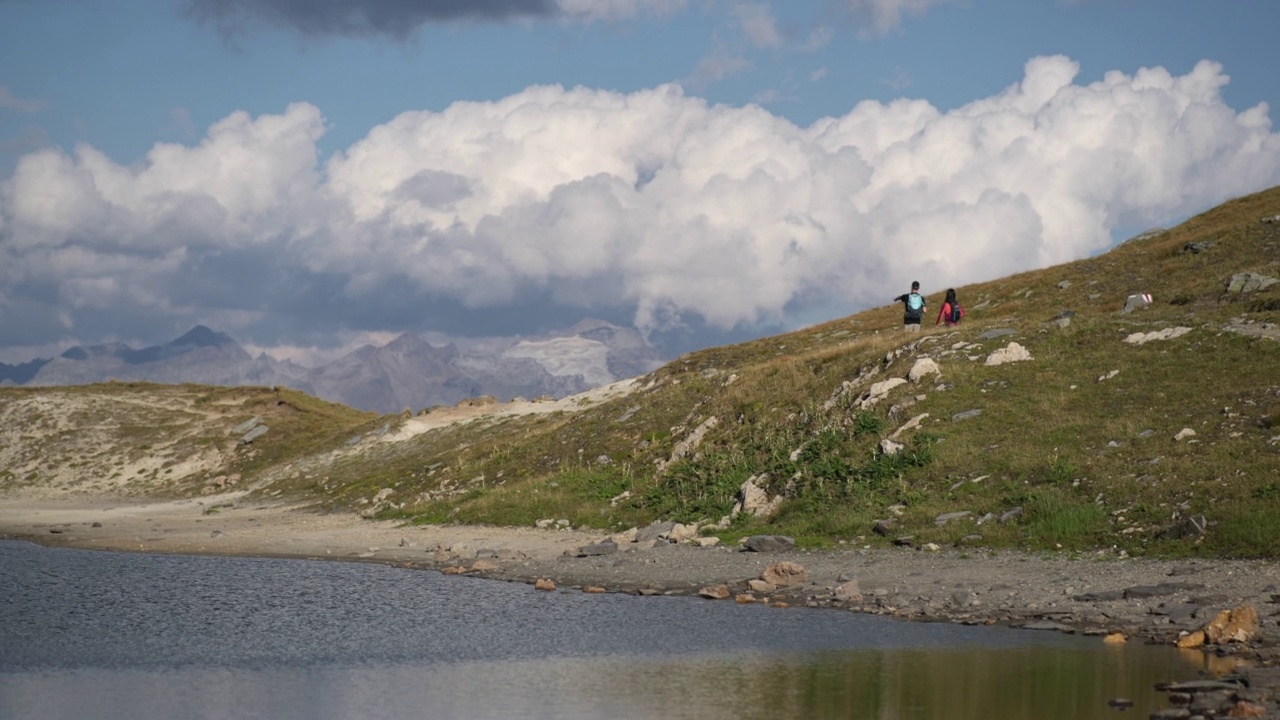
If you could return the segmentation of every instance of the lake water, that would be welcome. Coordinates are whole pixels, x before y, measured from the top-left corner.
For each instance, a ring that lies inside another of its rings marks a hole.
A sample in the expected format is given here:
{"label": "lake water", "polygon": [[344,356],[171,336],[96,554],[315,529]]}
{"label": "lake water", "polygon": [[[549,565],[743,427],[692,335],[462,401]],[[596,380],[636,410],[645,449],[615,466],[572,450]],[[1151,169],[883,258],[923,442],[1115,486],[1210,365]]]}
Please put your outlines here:
{"label": "lake water", "polygon": [[685,598],[537,592],[529,586],[367,564],[296,560],[173,556],[49,549],[26,543],[0,541],[0,719],[170,718],[699,718],[1048,719],[1112,717],[1108,699],[1133,698],[1135,718],[1165,704],[1151,686],[1158,681],[1196,677],[1196,663],[1171,649],[1135,644],[1108,648],[1098,638],[939,623],[913,623],[832,610],[783,609]]}

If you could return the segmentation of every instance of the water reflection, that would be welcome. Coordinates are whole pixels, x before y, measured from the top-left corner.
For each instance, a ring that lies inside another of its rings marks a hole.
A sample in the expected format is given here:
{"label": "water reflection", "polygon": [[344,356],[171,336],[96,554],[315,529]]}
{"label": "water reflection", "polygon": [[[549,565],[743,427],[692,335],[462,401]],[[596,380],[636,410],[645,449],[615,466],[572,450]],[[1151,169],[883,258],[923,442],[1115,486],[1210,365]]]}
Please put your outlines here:
{"label": "water reflection", "polygon": [[1204,656],[1137,644],[1106,646],[1098,639],[1029,631],[903,622],[834,611],[785,610],[697,600],[535,592],[523,585],[452,578],[382,566],[299,561],[155,556],[42,549],[15,543],[0,545],[0,611],[0,718],[210,718],[444,718],[714,718],[1039,719],[1108,717],[1107,701],[1120,695],[1135,700],[1134,717],[1146,716],[1165,700],[1151,689],[1155,682],[1196,677]]}

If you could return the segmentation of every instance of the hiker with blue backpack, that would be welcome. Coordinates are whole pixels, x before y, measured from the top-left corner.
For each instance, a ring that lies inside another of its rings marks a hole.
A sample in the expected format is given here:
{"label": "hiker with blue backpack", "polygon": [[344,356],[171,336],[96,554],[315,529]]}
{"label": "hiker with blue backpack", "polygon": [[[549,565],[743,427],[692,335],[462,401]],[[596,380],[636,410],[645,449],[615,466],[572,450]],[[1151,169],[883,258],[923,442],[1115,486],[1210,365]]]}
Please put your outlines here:
{"label": "hiker with blue backpack", "polygon": [[943,323],[948,327],[959,324],[961,320],[966,314],[956,297],[956,293],[954,289],[948,289],[946,293],[946,297],[935,325]]}
{"label": "hiker with blue backpack", "polygon": [[913,281],[911,285],[911,292],[896,297],[893,302],[902,302],[904,306],[904,314],[903,327],[905,331],[915,332],[919,331],[926,307],[926,300],[919,292],[920,285],[918,281]]}

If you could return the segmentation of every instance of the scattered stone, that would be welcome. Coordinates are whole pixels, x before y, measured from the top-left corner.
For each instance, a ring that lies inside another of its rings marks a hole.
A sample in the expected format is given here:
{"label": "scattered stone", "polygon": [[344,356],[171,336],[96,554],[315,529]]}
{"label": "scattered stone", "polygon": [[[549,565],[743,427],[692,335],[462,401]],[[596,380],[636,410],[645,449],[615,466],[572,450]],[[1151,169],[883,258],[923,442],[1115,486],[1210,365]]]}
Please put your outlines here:
{"label": "scattered stone", "polygon": [[655,522],[637,531],[635,542],[639,543],[643,543],[647,541],[655,541],[661,539],[665,539],[668,535],[675,527],[677,523],[670,521],[664,521],[660,522]]}
{"label": "scattered stone", "polygon": [[474,572],[485,572],[498,570],[501,567],[495,562],[488,559],[478,559],[473,562],[470,569]]}
{"label": "scattered stone", "polygon": [[1206,533],[1208,525],[1208,519],[1203,515],[1192,515],[1181,518],[1178,522],[1166,529],[1163,533],[1165,537],[1176,539],[1196,537],[1202,536]]}
{"label": "scattered stone", "polygon": [[547,518],[549,519],[540,519],[535,522],[535,526],[539,529],[548,529],[552,527],[555,523],[554,519]]}
{"label": "scattered stone", "polygon": [[895,546],[909,547],[913,545],[914,541],[914,536],[909,535],[907,536],[902,536],[895,538],[893,542]]}
{"label": "scattered stone", "polygon": [[938,544],[930,542],[922,546],[921,545],[921,549],[928,552],[937,552],[942,549]]}
{"label": "scattered stone", "polygon": [[96,521],[91,524],[91,527],[95,528],[99,528],[103,527],[102,523],[97,521]]}
{"label": "scattered stone", "polygon": [[598,586],[591,585],[583,586],[583,592],[589,594],[599,594],[607,592],[605,588]]}
{"label": "scattered stone", "polygon": [[873,384],[868,390],[859,403],[860,409],[867,410],[873,407],[886,397],[895,388],[908,382],[908,381],[902,378],[892,378]]}
{"label": "scattered stone", "polygon": [[862,596],[858,582],[856,579],[846,581],[834,589],[834,595],[837,600],[843,602],[861,602]]}
{"label": "scattered stone", "polygon": [[747,538],[744,544],[744,548],[749,551],[756,552],[780,552],[793,549],[795,545],[794,538],[780,535],[755,535]]}
{"label": "scattered stone", "polygon": [[1072,286],[1072,282],[1069,280],[1063,280],[1058,282],[1056,286],[1058,289],[1063,290],[1070,288]]}
{"label": "scattered stone", "polygon": [[211,533],[209,537],[216,538],[223,536],[223,531],[214,529]]}
{"label": "scattered stone", "polygon": [[971,511],[958,511],[938,515],[935,519],[935,525],[940,527],[945,525],[952,520],[957,520],[968,517],[972,515]]}
{"label": "scattered stone", "polygon": [[1141,345],[1147,342],[1173,339],[1187,334],[1191,332],[1191,328],[1180,326],[1147,333],[1133,333],[1124,338],[1123,342],[1130,344]]}
{"label": "scattered stone", "polygon": [[883,537],[889,536],[897,527],[897,522],[893,519],[882,519],[876,521],[872,531]]}
{"label": "scattered stone", "polygon": [[759,578],[777,587],[783,587],[807,583],[807,572],[803,566],[794,562],[785,561],[769,565]]}
{"label": "scattered stone", "polygon": [[1015,329],[1007,328],[994,328],[986,331],[980,334],[978,338],[985,340],[995,339],[1000,337],[1012,335],[1016,333]]}
{"label": "scattered stone", "polygon": [[1075,632],[1072,627],[1053,621],[1036,621],[1022,625],[1023,629],[1034,630],[1038,630],[1055,631],[1067,633]]}
{"label": "scattered stone", "polygon": [[1174,441],[1181,441],[1188,438],[1196,436],[1196,432],[1190,428],[1182,428],[1174,437]]}
{"label": "scattered stone", "polygon": [[1117,376],[1121,372],[1117,369],[1110,371],[1107,373],[1098,377],[1097,382],[1100,383],[1113,378]]}
{"label": "scattered stone", "polygon": [[714,600],[720,600],[727,599],[731,594],[727,584],[717,584],[704,587],[699,590],[697,594],[701,597]]}
{"label": "scattered stone", "polygon": [[971,409],[952,415],[951,419],[954,421],[962,421],[976,417],[982,414],[982,409]]}
{"label": "scattered stone", "polygon": [[1117,697],[1108,701],[1108,706],[1118,710],[1126,710],[1134,706],[1134,701],[1127,698]]}
{"label": "scattered stone", "polygon": [[1210,241],[1202,241],[1198,242],[1190,242],[1185,244],[1182,250],[1183,254],[1198,254],[1208,250],[1215,246],[1215,243]]}
{"label": "scattered stone", "polygon": [[735,603],[740,604],[751,604],[756,602],[755,596],[750,593],[740,593],[735,596]]}
{"label": "scattered stone", "polygon": [[1127,642],[1127,638],[1123,632],[1113,632],[1103,637],[1103,642],[1107,644],[1123,644]]}
{"label": "scattered stone", "polygon": [[748,580],[747,584],[749,589],[754,592],[763,594],[772,592],[777,589],[773,584],[765,580],[757,578]]}
{"label": "scattered stone", "polygon": [[249,432],[251,430],[263,421],[260,416],[255,416],[231,429],[232,434],[237,435]]}
{"label": "scattered stone", "polygon": [[441,573],[445,575],[459,575],[467,573],[467,568],[454,565],[456,566],[448,566],[441,569]]}
{"label": "scattered stone", "polygon": [[790,607],[789,603],[780,601],[772,603],[772,607],[785,609]]}
{"label": "scattered stone", "polygon": [[535,589],[541,591],[555,591],[557,588],[556,584],[552,579],[546,578],[540,578],[535,581]]}
{"label": "scattered stone", "polygon": [[1004,348],[998,349],[986,357],[985,366],[997,366],[1014,362],[1028,361],[1033,359],[1029,352],[1022,346],[1015,342],[1011,342]]}
{"label": "scattered stone", "polygon": [[888,438],[884,438],[880,441],[879,448],[881,454],[891,456],[896,455],[904,449],[905,445]]}
{"label": "scattered stone", "polygon": [[717,546],[721,541],[720,537],[712,536],[694,538],[690,541],[696,546],[705,548]]}
{"label": "scattered stone", "polygon": [[1004,524],[1018,519],[1023,514],[1023,510],[1022,506],[1018,506],[1002,514],[998,520],[999,524]]}

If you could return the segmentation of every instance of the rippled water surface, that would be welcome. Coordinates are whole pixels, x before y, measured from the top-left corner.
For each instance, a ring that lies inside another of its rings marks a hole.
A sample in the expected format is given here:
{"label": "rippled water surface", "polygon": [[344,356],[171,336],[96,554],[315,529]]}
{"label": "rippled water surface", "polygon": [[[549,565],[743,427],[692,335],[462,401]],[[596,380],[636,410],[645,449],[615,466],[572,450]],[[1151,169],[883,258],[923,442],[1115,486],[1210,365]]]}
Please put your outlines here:
{"label": "rippled water surface", "polygon": [[0,718],[731,718],[1036,719],[1110,717],[1107,701],[1118,696],[1135,699],[1137,717],[1160,705],[1152,683],[1195,676],[1196,665],[1169,649],[1142,646],[1106,647],[1097,639],[1029,631],[906,622],[836,611],[790,610],[687,598],[537,592],[528,586],[366,564],[295,560],[170,556],[47,549],[24,543],[0,542]]}

